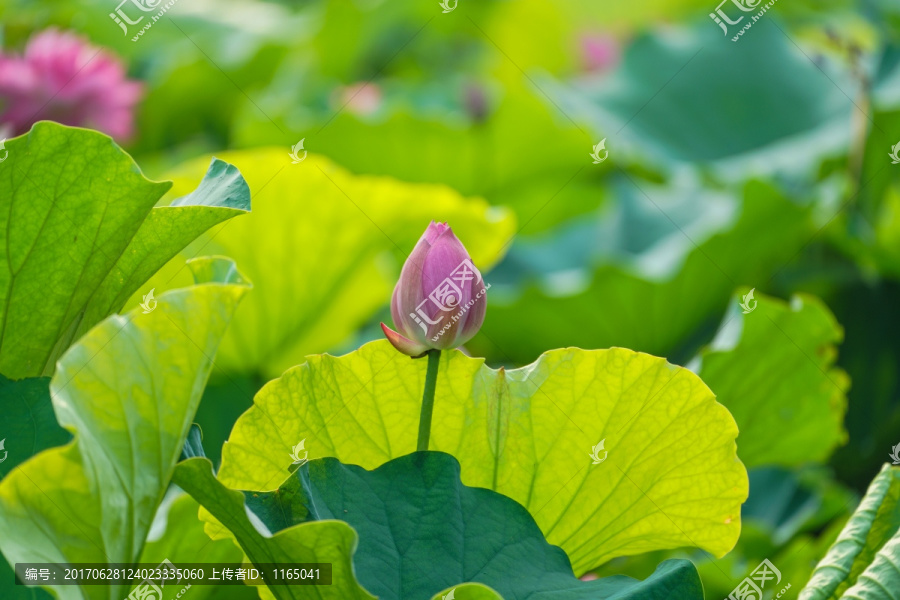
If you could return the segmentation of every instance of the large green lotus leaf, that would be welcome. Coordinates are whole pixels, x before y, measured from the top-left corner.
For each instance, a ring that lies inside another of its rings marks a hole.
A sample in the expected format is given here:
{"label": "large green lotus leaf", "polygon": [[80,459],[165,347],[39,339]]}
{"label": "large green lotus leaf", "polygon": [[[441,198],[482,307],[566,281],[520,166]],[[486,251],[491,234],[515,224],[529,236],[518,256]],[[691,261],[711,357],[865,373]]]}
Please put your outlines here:
{"label": "large green lotus leaf", "polygon": [[900,588],[900,469],[886,464],[873,481],[861,503],[831,548],[817,566],[808,584],[800,594],[800,600],[880,600],[886,598],[895,598],[895,594]]}
{"label": "large green lotus leaf", "polygon": [[[309,155],[300,164],[292,164],[286,147],[224,153],[223,157],[238,166],[254,190],[254,209],[248,218],[228,222],[207,239],[196,244],[205,253],[219,253],[233,257],[258,289],[238,311],[216,361],[223,369],[262,373],[271,378],[302,361],[306,354],[327,350],[341,343],[380,308],[387,305],[400,265],[432,219],[449,222],[479,267],[486,271],[497,259],[515,230],[512,216],[507,210],[492,208],[481,200],[468,200],[444,186],[413,185],[382,177],[356,177],[322,157]],[[184,168],[185,175],[174,175],[176,191],[188,186],[206,162],[201,159]],[[163,287],[173,277],[164,271],[157,279]]]}
{"label": "large green lotus leaf", "polygon": [[[207,526],[218,529],[219,533],[227,529],[250,560],[259,563],[331,563],[333,571],[332,586],[282,586],[260,589],[261,597],[282,600],[334,599],[339,600],[375,600],[356,580],[352,559],[357,543],[356,533],[349,525],[337,520],[324,521],[303,524],[276,532],[260,524],[258,519],[251,519],[245,505],[245,493],[228,488],[215,478],[210,461],[205,458],[190,458],[177,465],[173,481],[185,490],[221,523]],[[212,543],[230,543],[222,540]],[[286,470],[279,482],[287,475]]]}
{"label": "large green lotus leaf", "polygon": [[[198,285],[161,294],[155,309],[146,314],[139,310],[107,318],[78,341],[61,358],[51,384],[51,398],[59,423],[76,437],[71,444],[47,450],[20,465],[0,483],[0,548],[9,562],[134,562],[139,556],[155,512],[174,470],[212,365],[212,357],[237,304],[248,288],[227,258],[192,260],[191,267]],[[128,592],[123,586],[57,587],[60,598],[121,600]]]}
{"label": "large green lotus leaf", "polygon": [[674,558],[687,558],[695,562],[703,583],[707,599],[726,599],[740,582],[764,559],[769,559],[781,572],[783,580],[776,590],[791,582],[793,598],[809,578],[816,561],[821,557],[836,538],[849,514],[848,507],[858,502],[858,496],[834,481],[827,468],[816,466],[808,468],[789,470],[778,467],[749,469],[751,495],[742,507],[742,528],[740,540],[733,550],[722,558],[713,560],[706,554],[698,551],[660,551],[611,561],[593,573],[600,577],[618,574],[644,579],[663,560]]}
{"label": "large green lotus leaf", "polygon": [[854,84],[844,75],[833,72],[829,78],[782,32],[771,12],[763,18],[770,22],[747,31],[735,44],[709,18],[688,27],[641,34],[627,49],[620,68],[610,78],[593,78],[572,83],[569,88],[546,81],[540,84],[574,120],[589,123],[598,139],[612,133],[608,147],[618,149],[617,160],[639,159],[684,166],[709,165],[724,179],[739,180],[763,173],[782,172],[811,174],[824,158],[846,152],[851,138],[846,122],[857,109],[848,95]]}
{"label": "large green lotus leaf", "polygon": [[[578,573],[613,557],[681,546],[698,546],[720,556],[732,548],[740,532],[740,505],[748,495],[747,473],[735,454],[736,424],[697,376],[662,359],[616,347],[609,350],[552,350],[524,369],[496,371],[456,350],[443,353],[438,378],[431,448],[454,454],[462,464],[463,483],[498,491],[528,508],[550,542],[564,548]],[[371,469],[414,450],[425,371],[424,361],[410,360],[381,339],[344,356],[317,355],[268,384],[256,395],[253,407],[238,420],[224,449],[220,477],[225,485],[241,489],[269,490],[290,463],[290,449],[303,439],[311,457],[330,456]],[[603,439],[608,453],[607,461],[593,466],[589,453]]]}
{"label": "large green lotus leaf", "polygon": [[18,465],[44,449],[64,444],[71,438],[70,434],[57,423],[51,402],[49,377],[29,378],[16,381],[11,381],[0,375],[0,406],[4,407],[2,434],[0,449],[0,481]]}
{"label": "large green lotus leaf", "polygon": [[[427,598],[439,591],[464,582],[481,583],[505,598],[547,597],[644,599],[662,598],[703,599],[702,587],[695,568],[688,560],[665,563],[643,583],[622,576],[603,581],[581,582],[575,577],[567,555],[559,548],[548,543],[528,511],[511,499],[487,489],[467,487],[460,480],[460,464],[450,455],[437,452],[420,452],[397,458],[374,470],[344,465],[334,458],[317,459],[301,467],[274,492],[247,492],[247,507],[273,532],[302,523],[342,520],[352,525],[359,537],[359,547],[353,559],[360,584],[381,599]],[[457,599],[464,600],[470,596],[458,589]]]}
{"label": "large green lotus leaf", "polygon": [[132,159],[105,134],[48,122],[38,122],[29,133],[5,142],[9,154],[0,173],[0,334],[0,372],[13,379],[53,373],[56,360],[75,338],[115,311],[145,280],[189,242],[209,227],[249,209],[249,191],[235,168],[215,160],[197,191],[168,207],[153,208],[171,184],[147,180]]}
{"label": "large green lotus leaf", "polygon": [[[819,299],[805,294],[794,296],[789,303],[754,291],[755,298],[748,300],[753,311],[745,315],[739,304],[741,298],[735,298],[725,316],[723,325],[712,345],[701,354],[698,374],[734,416],[740,430],[739,444],[741,460],[749,467],[768,464],[793,465],[826,460],[834,449],[847,439],[842,424],[847,405],[846,392],[850,384],[846,373],[834,365],[837,352],[834,345],[842,340],[843,331],[831,312]],[[740,297],[751,290],[744,289]]]}
{"label": "large green lotus leaf", "polygon": [[517,242],[504,262],[487,277],[493,285],[482,335],[466,344],[472,352],[492,360],[524,364],[535,359],[547,347],[576,346],[586,348],[621,346],[653,354],[688,359],[697,351],[695,335],[707,326],[713,330],[737,285],[767,281],[773,271],[786,265],[809,238],[812,230],[808,209],[796,204],[770,185],[752,181],[744,187],[742,199],[706,192],[692,184],[664,187],[638,180],[639,189],[625,179],[618,184],[618,200],[591,223],[575,222],[542,239]]}

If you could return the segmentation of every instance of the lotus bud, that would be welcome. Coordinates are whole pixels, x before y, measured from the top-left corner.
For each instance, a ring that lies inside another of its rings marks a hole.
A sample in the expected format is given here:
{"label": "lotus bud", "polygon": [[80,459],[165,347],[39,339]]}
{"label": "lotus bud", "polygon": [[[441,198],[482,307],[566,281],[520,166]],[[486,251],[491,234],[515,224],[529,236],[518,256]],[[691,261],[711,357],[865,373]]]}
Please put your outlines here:
{"label": "lotus bud", "polygon": [[472,338],[480,329],[485,317],[487,287],[465,248],[446,223],[436,223],[432,221],[405,262],[392,296],[391,310],[396,332],[382,323],[382,328],[387,338],[397,350],[414,358],[422,356],[430,349],[440,350],[458,347]]}

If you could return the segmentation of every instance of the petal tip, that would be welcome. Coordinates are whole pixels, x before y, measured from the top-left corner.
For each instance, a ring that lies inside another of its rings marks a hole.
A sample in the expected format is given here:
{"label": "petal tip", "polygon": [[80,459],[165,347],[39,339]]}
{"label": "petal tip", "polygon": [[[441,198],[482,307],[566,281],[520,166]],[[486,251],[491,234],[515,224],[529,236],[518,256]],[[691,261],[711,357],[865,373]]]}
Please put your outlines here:
{"label": "petal tip", "polygon": [[419,358],[425,354],[429,349],[427,346],[411,340],[388,327],[385,323],[381,322],[381,327],[387,339],[396,350],[413,358]]}

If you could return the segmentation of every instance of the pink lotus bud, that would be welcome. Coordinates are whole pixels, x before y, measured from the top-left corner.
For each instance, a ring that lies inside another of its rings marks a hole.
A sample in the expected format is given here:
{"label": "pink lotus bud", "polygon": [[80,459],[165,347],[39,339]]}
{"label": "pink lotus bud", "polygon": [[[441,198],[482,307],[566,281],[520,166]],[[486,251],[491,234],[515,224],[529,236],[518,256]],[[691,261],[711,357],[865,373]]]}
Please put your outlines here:
{"label": "pink lotus bud", "polygon": [[397,333],[382,323],[382,328],[387,338],[398,351],[413,357],[419,357],[430,349],[445,349],[458,347],[472,338],[483,324],[486,308],[486,287],[480,273],[472,262],[466,249],[454,234],[447,223],[436,223],[432,221],[405,262],[392,296],[391,310]]}

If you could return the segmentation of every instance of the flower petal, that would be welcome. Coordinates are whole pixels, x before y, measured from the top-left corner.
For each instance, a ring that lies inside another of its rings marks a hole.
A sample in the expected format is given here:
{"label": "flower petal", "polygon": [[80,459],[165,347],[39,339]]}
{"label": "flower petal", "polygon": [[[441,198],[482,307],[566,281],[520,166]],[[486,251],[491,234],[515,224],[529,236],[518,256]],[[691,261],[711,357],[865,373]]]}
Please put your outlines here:
{"label": "flower petal", "polygon": [[394,331],[382,322],[381,326],[384,333],[389,342],[400,352],[414,358],[418,358],[422,356],[429,350],[428,346],[411,340]]}

